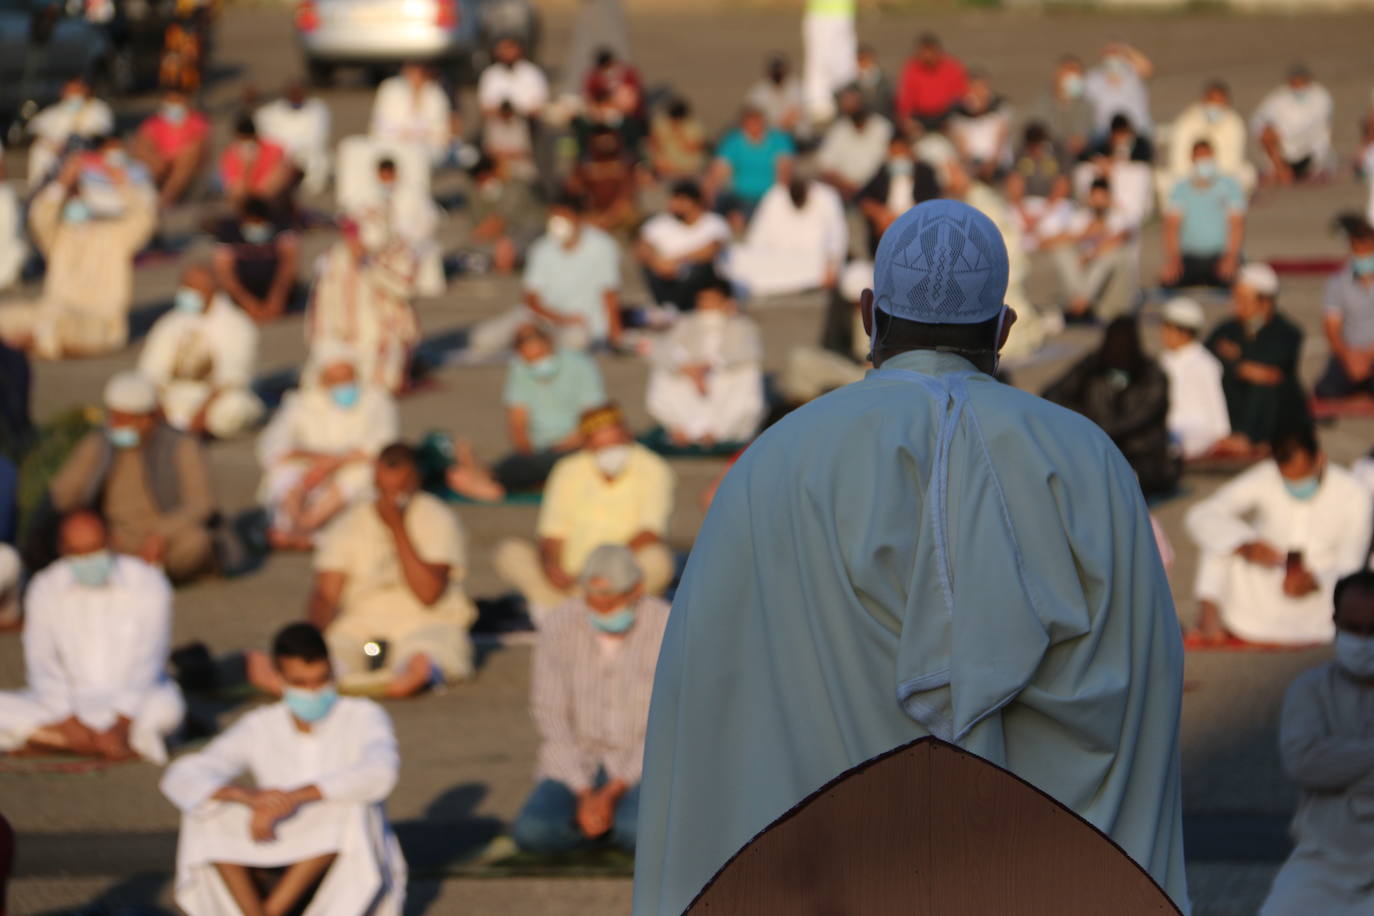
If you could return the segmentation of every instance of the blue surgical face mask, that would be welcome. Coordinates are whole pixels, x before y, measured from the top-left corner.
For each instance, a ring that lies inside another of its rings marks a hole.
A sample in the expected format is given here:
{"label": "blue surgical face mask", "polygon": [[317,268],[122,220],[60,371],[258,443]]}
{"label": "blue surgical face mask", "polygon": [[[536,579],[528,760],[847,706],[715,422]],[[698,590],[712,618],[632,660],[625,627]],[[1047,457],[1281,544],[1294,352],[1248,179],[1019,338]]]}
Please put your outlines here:
{"label": "blue surgical face mask", "polygon": [[80,224],[89,221],[91,217],[90,207],[83,201],[79,199],[73,199],[66,202],[63,208],[62,218],[65,223]]}
{"label": "blue surgical face mask", "polygon": [[1194,167],[1195,174],[1199,177],[1205,180],[1210,180],[1216,177],[1218,173],[1218,167],[1215,159],[1211,158],[1205,158],[1195,162]]}
{"label": "blue surgical face mask", "polygon": [[309,690],[292,687],[285,687],[283,699],[289,711],[303,723],[314,724],[325,718],[338,700],[339,696],[336,688],[332,683],[316,690]]}
{"label": "blue surgical face mask", "polygon": [[270,241],[273,235],[273,229],[270,224],[262,223],[248,223],[242,225],[241,230],[246,241],[252,244],[263,244]]}
{"label": "blue surgical face mask", "polygon": [[203,295],[197,290],[190,288],[179,288],[176,293],[174,299],[174,309],[189,314],[199,314],[203,312],[205,303]]}
{"label": "blue surgical face mask", "polygon": [[360,387],[355,383],[332,385],[329,390],[330,397],[336,405],[345,409],[351,409],[356,405],[360,397]]}
{"label": "blue surgical face mask", "polygon": [[628,607],[611,613],[603,614],[592,611],[587,614],[591,623],[599,631],[613,635],[625,634],[635,623],[635,615],[632,608]]}
{"label": "blue surgical face mask", "polygon": [[1290,496],[1299,501],[1308,501],[1315,497],[1320,487],[1320,476],[1315,474],[1308,477],[1297,480],[1284,479],[1284,485]]}
{"label": "blue surgical face mask", "polygon": [[128,449],[137,447],[140,443],[141,439],[140,431],[136,428],[124,426],[107,427],[106,433],[107,437],[113,446],[120,449]]}
{"label": "blue surgical face mask", "polygon": [[164,119],[170,123],[179,125],[186,119],[187,113],[186,105],[167,103],[162,105],[161,110],[161,114]]}
{"label": "blue surgical face mask", "polygon": [[1352,257],[1350,262],[1353,272],[1358,276],[1364,277],[1374,275],[1374,253]]}
{"label": "blue surgical face mask", "polygon": [[529,371],[536,380],[547,381],[553,378],[558,373],[558,363],[556,357],[550,354],[528,364]]}
{"label": "blue surgical face mask", "polygon": [[892,176],[911,176],[914,172],[914,161],[904,158],[899,158],[889,161],[889,171]]}
{"label": "blue surgical face mask", "polygon": [[113,568],[114,560],[113,554],[108,550],[100,550],[91,553],[67,557],[66,561],[78,583],[86,588],[101,588],[107,583]]}

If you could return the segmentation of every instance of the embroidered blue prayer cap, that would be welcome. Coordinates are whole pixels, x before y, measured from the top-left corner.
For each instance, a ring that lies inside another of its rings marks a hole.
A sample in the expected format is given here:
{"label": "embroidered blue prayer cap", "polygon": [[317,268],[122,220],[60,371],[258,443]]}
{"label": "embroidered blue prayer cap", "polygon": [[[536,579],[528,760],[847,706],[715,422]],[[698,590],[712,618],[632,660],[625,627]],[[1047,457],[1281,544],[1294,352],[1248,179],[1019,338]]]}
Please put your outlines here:
{"label": "embroidered blue prayer cap", "polygon": [[875,307],[893,317],[930,324],[977,324],[997,318],[1003,308],[1008,282],[1008,255],[1004,241],[992,220],[976,209],[959,201],[939,199],[920,203],[899,217],[884,233],[877,252],[874,282]]}

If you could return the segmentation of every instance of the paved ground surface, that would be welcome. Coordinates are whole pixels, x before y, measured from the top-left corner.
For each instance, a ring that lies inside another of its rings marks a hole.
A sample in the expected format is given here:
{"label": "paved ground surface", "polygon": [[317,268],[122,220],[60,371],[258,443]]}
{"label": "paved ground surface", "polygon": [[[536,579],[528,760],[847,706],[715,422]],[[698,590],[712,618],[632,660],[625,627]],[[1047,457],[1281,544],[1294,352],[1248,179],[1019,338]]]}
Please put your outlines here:
{"label": "paved ground surface", "polygon": [[[404,749],[404,772],[391,806],[415,874],[410,909],[417,913],[599,914],[628,911],[627,879],[443,876],[443,869],[483,846],[515,814],[528,787],[536,739],[526,711],[529,650],[514,648],[487,653],[476,683],[391,708]],[[1233,82],[1238,103],[1248,113],[1293,56],[1310,59],[1336,96],[1338,143],[1349,152],[1357,114],[1368,99],[1367,21],[1351,18],[1253,19],[1201,17],[1016,16],[985,13],[866,17],[860,28],[895,68],[917,30],[936,27],[956,53],[986,68],[1016,104],[1030,104],[1057,53],[1073,50],[1088,56],[1106,39],[1124,36],[1153,54],[1161,72],[1154,89],[1155,116],[1165,119],[1182,106],[1205,78],[1222,73]],[[1190,875],[1200,914],[1254,913],[1284,852],[1284,828],[1295,794],[1279,770],[1273,743],[1277,705],[1288,681],[1324,654],[1211,654],[1189,658],[1183,741]],[[15,913],[122,910],[143,906],[169,907],[176,817],[156,791],[157,771],[138,764],[82,776],[0,769],[0,806],[20,832],[18,875],[10,900]],[[688,91],[713,127],[725,124],[767,49],[800,50],[796,14],[665,12],[639,13],[632,26],[637,56],[654,84],[665,81]],[[278,626],[300,614],[309,581],[304,557],[276,557],[251,578],[203,583],[178,594],[176,640],[202,639],[219,655],[261,645]],[[297,66],[286,14],[272,7],[231,8],[220,32],[220,75],[210,99],[221,129],[246,83],[272,89]],[[1345,178],[1327,187],[1264,196],[1256,202],[1247,249],[1250,257],[1340,253],[1327,222],[1337,209],[1361,205],[1364,188]],[[474,439],[485,458],[502,451],[499,368],[442,370],[435,389],[410,397],[402,405],[407,435],[442,426]],[[514,303],[516,289],[510,281],[466,278],[420,308],[427,333],[450,331]],[[109,372],[132,362],[136,349],[115,357],[37,369],[36,409],[40,417],[95,398]],[[465,508],[461,516],[472,537],[472,591],[479,596],[500,593],[488,561],[499,538],[532,532],[535,511],[527,508]],[[789,348],[816,336],[820,299],[804,297],[761,308],[769,369],[779,369]],[[226,509],[249,507],[258,476],[250,441],[214,446],[213,461]],[[1184,495],[1158,510],[1180,553],[1175,582],[1181,616],[1192,616],[1189,587],[1195,564],[1180,523],[1188,504],[1217,486],[1215,478],[1188,478]],[[718,469],[713,462],[677,462],[679,501],[671,534],[674,546],[686,551],[701,518],[695,495]],[[263,370],[297,365],[304,354],[299,317],[264,332]],[[364,126],[370,94],[359,81],[328,92],[340,137]],[[645,368],[634,359],[604,361],[608,383],[640,422]],[[1288,279],[1283,304],[1318,338],[1320,279]],[[1333,456],[1347,462],[1368,450],[1374,422],[1347,422],[1324,433]],[[177,266],[166,264],[139,270],[138,304],[151,310],[168,302]],[[1065,337],[1060,357],[1020,371],[1018,383],[1036,389],[1092,338],[1079,332]],[[18,686],[22,679],[18,639],[0,636],[0,687]],[[556,66],[569,28],[565,15],[550,13],[544,61]],[[1324,347],[1314,341],[1303,362],[1309,380],[1321,368]],[[1033,288],[1041,301],[1051,293],[1046,265],[1037,265]],[[444,230],[450,246],[460,241],[467,224],[458,212]],[[1159,263],[1154,232],[1144,253],[1147,273]],[[177,214],[173,228],[192,226],[203,211]],[[225,722],[237,712],[227,705],[202,707]],[[458,191],[460,180],[441,180],[440,191]],[[308,242],[317,251],[329,238],[317,233]],[[12,175],[22,161],[10,153]]]}

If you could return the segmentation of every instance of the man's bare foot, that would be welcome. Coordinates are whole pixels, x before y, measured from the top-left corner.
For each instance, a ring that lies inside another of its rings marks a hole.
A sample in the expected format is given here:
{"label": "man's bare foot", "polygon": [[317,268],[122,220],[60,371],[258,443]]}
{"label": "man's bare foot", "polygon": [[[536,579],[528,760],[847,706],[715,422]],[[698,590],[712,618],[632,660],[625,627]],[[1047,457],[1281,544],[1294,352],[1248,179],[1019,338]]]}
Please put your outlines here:
{"label": "man's bare foot", "polygon": [[693,443],[691,439],[684,431],[676,430],[670,430],[669,436],[672,443],[677,447],[684,448],[691,446]]}
{"label": "man's bare foot", "polygon": [[432,681],[432,667],[428,658],[422,654],[416,654],[409,659],[386,686],[384,693],[387,698],[398,699],[413,696],[425,689]]}
{"label": "man's bare foot", "polygon": [[471,445],[467,440],[459,439],[454,442],[454,465],[446,472],[446,481],[450,489],[459,494],[471,499],[482,502],[500,502],[506,497],[506,491],[495,479],[490,472],[476,457]]}
{"label": "man's bare foot", "polygon": [[311,539],[306,535],[286,532],[276,528],[271,528],[268,533],[268,541],[273,550],[298,552],[309,551],[314,547]]}
{"label": "man's bare foot", "polygon": [[272,696],[278,697],[282,696],[284,689],[284,682],[267,654],[259,650],[249,650],[245,656],[245,671],[248,682],[259,690]]}

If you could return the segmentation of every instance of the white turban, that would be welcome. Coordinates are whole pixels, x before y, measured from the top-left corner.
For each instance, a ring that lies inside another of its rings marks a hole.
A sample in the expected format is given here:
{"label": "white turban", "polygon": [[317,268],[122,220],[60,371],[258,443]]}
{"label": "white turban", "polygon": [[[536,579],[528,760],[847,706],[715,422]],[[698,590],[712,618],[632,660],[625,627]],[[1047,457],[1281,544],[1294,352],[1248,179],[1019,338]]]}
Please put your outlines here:
{"label": "white turban", "polygon": [[1237,275],[1237,283],[1245,285],[1259,295],[1271,298],[1277,296],[1279,289],[1279,279],[1277,274],[1271,266],[1262,262],[1248,262],[1241,267]]}
{"label": "white turban", "polygon": [[106,409],[131,414],[150,414],[158,408],[158,399],[156,387],[146,376],[135,370],[125,370],[115,374],[106,384],[103,395],[103,401]]}

